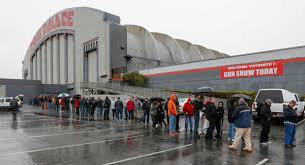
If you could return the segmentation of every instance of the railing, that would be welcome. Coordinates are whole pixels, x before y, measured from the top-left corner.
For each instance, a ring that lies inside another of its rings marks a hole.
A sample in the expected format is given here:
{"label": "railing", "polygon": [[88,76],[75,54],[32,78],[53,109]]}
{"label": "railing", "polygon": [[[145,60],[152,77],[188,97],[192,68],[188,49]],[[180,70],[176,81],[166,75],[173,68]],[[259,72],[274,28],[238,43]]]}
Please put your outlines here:
{"label": "railing", "polygon": [[[91,89],[102,90],[108,92],[116,93],[121,94],[133,96],[144,97],[149,97],[147,98],[154,97],[160,97],[165,98],[169,97],[172,93],[173,92],[162,90],[164,89],[156,89],[148,88],[138,87],[123,85],[119,83],[103,83],[85,82],[81,82],[80,84],[80,88],[83,89]],[[192,95],[191,94],[179,93],[175,93],[178,94],[180,98],[192,97]]]}

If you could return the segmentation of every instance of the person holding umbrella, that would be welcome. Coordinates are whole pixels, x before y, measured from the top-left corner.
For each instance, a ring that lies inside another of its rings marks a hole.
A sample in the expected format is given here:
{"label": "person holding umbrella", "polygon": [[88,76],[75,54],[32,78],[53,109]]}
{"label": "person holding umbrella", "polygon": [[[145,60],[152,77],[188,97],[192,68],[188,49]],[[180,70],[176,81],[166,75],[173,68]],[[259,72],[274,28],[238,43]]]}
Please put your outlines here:
{"label": "person holding umbrella", "polygon": [[151,106],[149,101],[148,98],[146,98],[142,105],[143,113],[144,114],[143,117],[143,121],[144,125],[146,122],[148,126],[149,125],[149,121],[150,111]]}
{"label": "person holding umbrella", "polygon": [[240,98],[239,101],[239,105],[233,113],[233,118],[235,122],[236,129],[236,133],[234,143],[228,147],[232,150],[237,150],[237,148],[240,143],[243,137],[245,142],[245,146],[242,150],[246,151],[247,152],[252,152],[251,135],[251,119],[252,117],[250,108],[246,105],[246,101],[242,98]]}

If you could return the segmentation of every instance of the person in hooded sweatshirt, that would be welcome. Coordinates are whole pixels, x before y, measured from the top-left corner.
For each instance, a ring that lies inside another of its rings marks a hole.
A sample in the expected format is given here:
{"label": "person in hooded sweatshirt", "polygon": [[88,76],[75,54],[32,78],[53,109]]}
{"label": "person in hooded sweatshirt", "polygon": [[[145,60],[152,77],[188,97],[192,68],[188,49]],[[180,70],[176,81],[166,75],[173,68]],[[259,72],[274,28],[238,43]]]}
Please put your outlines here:
{"label": "person in hooded sweatshirt", "polygon": [[194,113],[194,134],[198,135],[199,122],[200,118],[200,112],[203,108],[204,104],[203,103],[200,99],[200,96],[199,95],[195,95],[195,99],[193,103]]}
{"label": "person in hooded sweatshirt", "polygon": [[215,127],[216,125],[217,135],[214,137],[219,138],[222,136],[222,130],[224,115],[224,107],[223,102],[219,102],[217,107],[216,110],[216,120]]}
{"label": "person in hooded sweatshirt", "polygon": [[270,130],[271,124],[272,115],[271,111],[270,107],[271,108],[272,101],[269,99],[267,99],[261,109],[260,115],[261,119],[262,130],[261,131],[260,138],[260,142],[262,145],[266,145],[270,144],[269,137]]}
{"label": "person in hooded sweatshirt", "polygon": [[207,130],[207,132],[205,136],[206,139],[213,139],[213,133],[216,126],[216,107],[213,101],[212,100],[211,98],[210,101],[207,102],[205,106],[206,110],[205,112],[206,114],[206,118],[209,122],[209,126]]}
{"label": "person in hooded sweatshirt", "polygon": [[183,111],[185,115],[185,131],[186,133],[188,129],[188,125],[190,125],[190,131],[192,134],[193,130],[193,122],[194,108],[192,104],[192,102],[191,98],[188,98],[187,102],[185,103],[183,107]]}
{"label": "person in hooded sweatshirt", "polygon": [[235,134],[235,126],[233,117],[233,113],[235,109],[236,103],[233,99],[229,101],[228,114],[228,121],[229,125],[228,132],[228,140],[232,142],[233,140],[234,142]]}
{"label": "person in hooded sweatshirt", "polygon": [[167,105],[168,107],[169,124],[169,135],[173,137],[177,135],[176,132],[176,120],[177,112],[176,108],[175,101],[176,96],[173,93],[170,97],[170,99]]}
{"label": "person in hooded sweatshirt", "polygon": [[235,139],[233,144],[229,146],[229,149],[233,150],[237,150],[237,148],[239,145],[243,137],[245,142],[245,147],[241,150],[248,152],[252,152],[251,135],[251,122],[252,116],[250,108],[247,105],[244,99],[240,98],[239,101],[239,105],[235,110],[233,113],[233,118],[235,123],[236,131]]}

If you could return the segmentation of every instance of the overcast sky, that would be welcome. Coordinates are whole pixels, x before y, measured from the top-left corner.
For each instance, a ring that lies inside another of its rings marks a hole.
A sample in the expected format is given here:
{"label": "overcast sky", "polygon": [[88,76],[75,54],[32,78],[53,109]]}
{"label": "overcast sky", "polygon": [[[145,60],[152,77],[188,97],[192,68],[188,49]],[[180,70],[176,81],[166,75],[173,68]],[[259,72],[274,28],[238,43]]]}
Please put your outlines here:
{"label": "overcast sky", "polygon": [[152,32],[160,32],[171,35],[172,37],[186,40],[213,49],[232,55],[275,49],[305,45],[305,0],[299,0],[221,0],[123,0],[29,0],[23,1],[17,0],[1,1],[0,12],[0,18],[1,22],[0,29],[0,78],[22,78],[22,61],[26,51],[34,35],[43,22],[47,20],[50,16],[59,11],[66,8],[80,6],[86,6],[95,8],[120,16],[122,24],[133,24],[140,25]]}

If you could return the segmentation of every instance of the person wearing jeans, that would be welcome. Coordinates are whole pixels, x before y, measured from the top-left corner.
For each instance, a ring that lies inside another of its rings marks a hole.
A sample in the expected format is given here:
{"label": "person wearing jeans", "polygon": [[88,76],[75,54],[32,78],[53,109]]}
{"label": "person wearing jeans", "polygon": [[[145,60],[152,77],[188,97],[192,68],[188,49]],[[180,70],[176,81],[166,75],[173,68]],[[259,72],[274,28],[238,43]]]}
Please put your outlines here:
{"label": "person wearing jeans", "polygon": [[170,97],[170,99],[167,106],[168,106],[168,110],[169,122],[169,134],[172,138],[173,137],[177,135],[176,130],[176,120],[177,112],[176,108],[175,101],[176,96],[173,93]]}
{"label": "person wearing jeans", "polygon": [[104,120],[109,120],[109,114],[111,103],[110,99],[107,97],[109,96],[107,96],[104,101]]}
{"label": "person wearing jeans", "polygon": [[119,96],[116,102],[115,101],[115,106],[117,118],[117,120],[122,120],[123,116],[123,110],[124,106],[122,100],[121,102],[120,98]]}
{"label": "person wearing jeans", "polygon": [[194,134],[197,134],[198,135],[199,122],[200,118],[200,111],[201,111],[203,107],[203,103],[204,102],[200,101],[199,95],[195,95],[195,101],[193,102],[194,114]]}
{"label": "person wearing jeans", "polygon": [[113,119],[114,120],[117,115],[116,116],[115,102],[115,97],[113,97],[111,102],[111,106]]}
{"label": "person wearing jeans", "polygon": [[283,111],[284,111],[284,121],[285,129],[284,127],[285,133],[284,138],[285,148],[291,148],[295,147],[294,140],[296,131],[297,117],[300,116],[301,114],[298,115],[294,109],[292,108],[296,106],[296,102],[297,101],[293,100],[291,101],[290,101],[288,106],[285,107]]}
{"label": "person wearing jeans", "polygon": [[146,98],[142,105],[143,113],[144,114],[143,119],[143,123],[145,124],[146,122],[148,126],[149,123],[150,111],[150,104],[148,98]]}
{"label": "person wearing jeans", "polygon": [[133,115],[135,108],[135,104],[133,100],[132,99],[131,97],[127,103],[127,108],[129,115],[128,114],[129,120],[129,121],[133,120]]}
{"label": "person wearing jeans", "polygon": [[194,109],[193,107],[191,98],[188,98],[187,102],[185,103],[183,107],[183,111],[185,115],[185,131],[186,133],[188,129],[188,125],[190,125],[190,132],[193,132],[193,119]]}
{"label": "person wearing jeans", "polygon": [[103,113],[103,102],[99,97],[96,102],[96,110],[97,110],[96,114],[98,119],[102,119]]}
{"label": "person wearing jeans", "polygon": [[235,128],[233,116],[233,113],[235,109],[235,102],[232,98],[232,100],[230,100],[229,105],[230,103],[228,110],[228,121],[229,125],[228,132],[228,140],[230,141],[234,141],[235,135]]}

